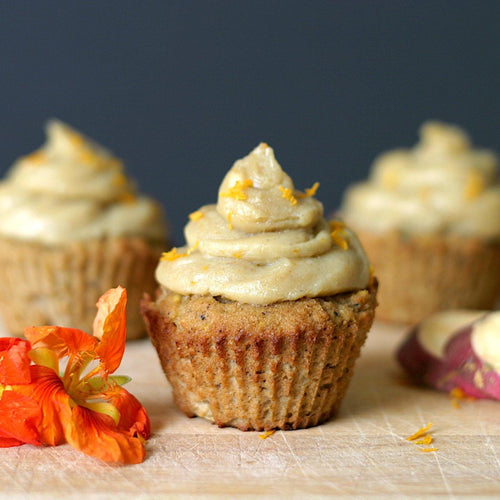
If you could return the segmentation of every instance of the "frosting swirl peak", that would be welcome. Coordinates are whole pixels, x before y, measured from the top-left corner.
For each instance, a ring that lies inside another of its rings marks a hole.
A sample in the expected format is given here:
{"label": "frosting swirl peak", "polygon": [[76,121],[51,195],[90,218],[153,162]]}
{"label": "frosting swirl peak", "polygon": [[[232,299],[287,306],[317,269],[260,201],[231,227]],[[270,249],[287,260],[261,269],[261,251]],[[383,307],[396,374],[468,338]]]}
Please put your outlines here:
{"label": "frosting swirl peak", "polygon": [[273,150],[265,144],[261,144],[246,157],[235,162],[220,186],[217,205],[206,205],[190,216],[191,220],[185,228],[187,246],[166,254],[157,268],[157,279],[164,287],[185,295],[194,294],[220,296],[247,303],[263,304],[306,297],[324,296],[365,287],[369,279],[369,265],[363,250],[354,234],[339,222],[333,229],[323,217],[323,205],[313,197],[317,186],[305,192],[297,191],[292,181],[275,159]]}

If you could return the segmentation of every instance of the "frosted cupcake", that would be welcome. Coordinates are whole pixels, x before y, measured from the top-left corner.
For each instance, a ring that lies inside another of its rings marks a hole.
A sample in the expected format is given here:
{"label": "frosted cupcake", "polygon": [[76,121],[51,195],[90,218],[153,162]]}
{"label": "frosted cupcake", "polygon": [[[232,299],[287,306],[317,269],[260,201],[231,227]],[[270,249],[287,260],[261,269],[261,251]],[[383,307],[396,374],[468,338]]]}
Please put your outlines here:
{"label": "frosted cupcake", "polygon": [[434,311],[448,309],[492,309],[500,293],[500,190],[497,155],[489,151],[473,148],[465,132],[458,127],[430,121],[422,126],[420,142],[412,149],[391,151],[380,156],[373,165],[370,179],[347,190],[342,209],[343,218],[357,231],[380,281],[378,318],[406,322],[417,322]]}
{"label": "frosted cupcake", "polygon": [[159,256],[166,246],[166,235],[164,219],[161,208],[153,200],[136,194],[134,186],[125,175],[122,163],[103,148],[59,121],[50,121],[47,126],[47,141],[43,147],[28,156],[20,158],[12,167],[0,186],[0,312],[9,332],[20,336],[27,325],[55,324],[91,331],[96,301],[107,289],[120,284],[128,289],[128,338],[141,336],[144,329],[138,306],[142,292],[155,289],[154,270]]}
{"label": "frosted cupcake", "polygon": [[243,430],[295,429],[315,425],[330,418],[338,409],[352,375],[353,367],[373,320],[376,301],[376,281],[371,277],[369,262],[356,236],[340,222],[328,223],[323,217],[323,205],[313,197],[317,186],[305,192],[295,190],[292,180],[282,170],[269,146],[261,144],[246,157],[236,162],[221,183],[217,204],[205,206],[191,214],[185,230],[187,245],[164,254],[156,270],[161,292],[156,301],[146,298],[142,304],[143,314],[164,370],[172,386],[176,403],[187,415],[204,417],[221,426],[233,426]]}

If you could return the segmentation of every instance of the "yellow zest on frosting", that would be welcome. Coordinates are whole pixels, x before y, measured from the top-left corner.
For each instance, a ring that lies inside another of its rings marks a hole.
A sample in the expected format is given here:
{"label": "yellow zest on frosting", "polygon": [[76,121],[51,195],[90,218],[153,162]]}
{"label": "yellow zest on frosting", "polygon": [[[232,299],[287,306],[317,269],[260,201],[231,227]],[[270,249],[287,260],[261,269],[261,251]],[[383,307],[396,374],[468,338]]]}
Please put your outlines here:
{"label": "yellow zest on frosting", "polygon": [[137,197],[133,193],[127,192],[125,193],[124,193],[120,199],[121,202],[126,204],[130,204],[137,203]]}
{"label": "yellow zest on frosting", "polygon": [[295,193],[295,197],[300,199],[303,198],[311,197],[315,196],[316,193],[320,185],[320,183],[319,182],[315,182],[311,188],[307,188],[304,192],[300,192],[298,191]]}
{"label": "yellow zest on frosting", "polygon": [[195,221],[200,220],[203,216],[204,215],[202,211],[200,210],[196,210],[198,211],[193,212],[190,214],[189,215],[189,219],[193,221]]}
{"label": "yellow zest on frosting", "polygon": [[233,215],[232,212],[228,212],[227,217],[228,226],[229,230],[231,230],[233,229],[232,220]]}
{"label": "yellow zest on frosting", "polygon": [[397,188],[400,181],[399,175],[394,171],[392,170],[387,170],[383,172],[380,182],[386,188],[390,190],[393,190]]}
{"label": "yellow zest on frosting", "polygon": [[83,136],[75,131],[72,130],[68,132],[68,138],[73,145],[74,147],[78,148],[84,145],[85,140],[84,142]]}
{"label": "yellow zest on frosting", "polygon": [[24,158],[24,160],[28,161],[33,164],[35,165],[43,163],[46,159],[46,155],[45,151],[41,150],[37,150],[32,153]]}
{"label": "yellow zest on frosting", "polygon": [[464,196],[466,200],[470,201],[476,198],[483,192],[485,188],[485,184],[484,180],[480,174],[475,171],[471,171],[468,176],[467,183],[464,190]]}
{"label": "yellow zest on frosting", "polygon": [[343,229],[347,226],[341,221],[333,220],[335,221],[330,221],[331,237],[334,243],[338,246],[344,250],[347,250],[349,246],[347,241],[344,236]]}
{"label": "yellow zest on frosting", "polygon": [[330,226],[330,229],[333,231],[343,229],[346,227],[346,224],[343,222],[339,220],[333,220],[329,222]]}
{"label": "yellow zest on frosting", "polygon": [[320,183],[319,182],[315,182],[311,188],[306,189],[305,193],[307,197],[310,197],[315,196],[316,193],[320,185]]}
{"label": "yellow zest on frosting", "polygon": [[295,205],[297,204],[297,200],[294,196],[291,189],[290,188],[286,188],[280,185],[278,187],[279,189],[282,193],[282,197],[288,200],[291,204],[291,205]]}
{"label": "yellow zest on frosting", "polygon": [[118,187],[122,187],[126,185],[127,184],[127,180],[124,174],[122,173],[117,173],[113,178],[113,184]]}
{"label": "yellow zest on frosting", "polygon": [[95,166],[99,165],[101,163],[100,159],[94,152],[89,149],[81,149],[81,150],[78,155],[80,160],[85,163]]}
{"label": "yellow zest on frosting", "polygon": [[187,253],[179,253],[176,247],[173,247],[170,251],[166,252],[163,252],[160,259],[162,261],[173,261],[177,259],[182,257],[187,256]]}
{"label": "yellow zest on frosting", "polygon": [[346,239],[340,234],[340,230],[336,230],[331,233],[331,235],[332,241],[338,246],[344,250],[348,250],[348,243]]}
{"label": "yellow zest on frosting", "polygon": [[250,179],[245,179],[241,181],[237,180],[236,183],[227,190],[219,194],[222,197],[226,197],[235,199],[240,201],[244,201],[247,199],[247,195],[244,190],[253,186],[253,181]]}
{"label": "yellow zest on frosting", "polygon": [[433,447],[431,448],[419,448],[419,451],[427,453],[430,452],[434,452],[438,451],[438,448]]}
{"label": "yellow zest on frosting", "polygon": [[179,253],[177,247],[173,247],[170,251],[162,253],[160,260],[165,261],[173,261],[179,258],[185,257],[189,256],[192,252],[196,250],[199,245],[199,241],[196,244],[191,247],[185,252]]}

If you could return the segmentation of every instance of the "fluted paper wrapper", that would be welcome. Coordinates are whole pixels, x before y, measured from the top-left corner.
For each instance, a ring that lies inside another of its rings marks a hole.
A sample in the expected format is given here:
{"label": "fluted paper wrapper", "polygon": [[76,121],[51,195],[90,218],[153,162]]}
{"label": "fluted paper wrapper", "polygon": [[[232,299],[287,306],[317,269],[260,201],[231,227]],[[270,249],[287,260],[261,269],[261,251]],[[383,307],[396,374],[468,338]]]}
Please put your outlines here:
{"label": "fluted paper wrapper", "polygon": [[143,311],[150,335],[159,355],[164,370],[172,386],[176,405],[188,415],[204,417],[221,426],[232,426],[244,430],[297,429],[316,425],[327,420],[337,412],[351,378],[355,361],[365,340],[373,319],[375,304],[374,293],[352,303],[359,308],[363,299],[368,304],[361,312],[339,308],[338,319],[304,329],[298,322],[281,332],[269,331],[250,317],[245,330],[231,331],[222,326],[214,331],[196,331],[196,324],[191,332],[179,331],[174,320],[159,312],[152,302],[143,301]]}
{"label": "fluted paper wrapper", "polygon": [[435,235],[423,236],[405,236],[395,232],[383,235],[357,230],[358,235],[366,251],[380,283],[377,314],[378,319],[408,323],[416,323],[436,311],[450,309],[493,309],[500,295],[500,242],[488,241],[477,238]]}
{"label": "fluted paper wrapper", "polygon": [[142,294],[155,289],[154,271],[161,253],[167,245],[158,243],[151,244],[141,238],[128,238],[124,237],[74,242],[61,246],[50,247],[35,243],[0,239],[0,313],[8,331],[11,335],[22,336],[25,326],[55,325],[77,328],[91,333],[93,321],[97,311],[96,304],[99,297],[110,288],[120,285],[126,288],[128,293],[127,318],[127,339],[139,338],[145,334],[144,324],[140,315],[139,303]]}

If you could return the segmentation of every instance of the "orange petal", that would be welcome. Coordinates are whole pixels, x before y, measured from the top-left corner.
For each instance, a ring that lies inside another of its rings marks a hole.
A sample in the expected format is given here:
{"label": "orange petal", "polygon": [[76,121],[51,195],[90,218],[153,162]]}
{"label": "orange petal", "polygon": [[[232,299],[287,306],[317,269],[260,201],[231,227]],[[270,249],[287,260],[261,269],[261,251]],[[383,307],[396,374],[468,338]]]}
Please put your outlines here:
{"label": "orange petal", "polygon": [[140,436],[145,440],[150,437],[151,431],[149,416],[144,408],[137,398],[123,388],[117,385],[109,392],[104,395],[108,401],[116,407],[120,413],[120,420],[118,426],[119,429],[133,436]]}
{"label": "orange petal", "polygon": [[0,384],[8,385],[17,384],[26,384],[31,382],[30,367],[31,361],[28,356],[31,347],[29,342],[18,338],[0,338]]}
{"label": "orange petal", "polygon": [[49,445],[56,445],[64,442],[64,427],[71,417],[71,400],[64,388],[62,381],[59,377],[52,369],[42,366],[31,366],[31,371],[32,383],[27,385],[13,386],[14,390],[36,401],[41,408],[42,418],[39,428],[42,443]]}
{"label": "orange petal", "polygon": [[40,445],[41,443],[39,430],[38,429],[42,418],[40,406],[32,399],[26,396],[11,390],[5,390],[0,401],[0,447],[6,447],[15,446],[27,443],[34,445]]}
{"label": "orange petal", "polygon": [[65,428],[65,434],[67,442],[84,453],[108,462],[127,464],[141,463],[145,457],[144,441],[140,438],[131,436],[117,429],[112,418],[103,414],[93,412],[77,405],[73,410],[71,420]]}
{"label": "orange petal", "polygon": [[55,351],[60,358],[66,356],[80,354],[84,352],[93,352],[98,341],[92,336],[78,329],[55,326],[42,326],[40,327],[27,327],[24,332],[26,338],[30,341],[33,348],[45,347]]}
{"label": "orange petal", "polygon": [[103,370],[109,373],[113,373],[119,366],[121,362],[125,348],[126,334],[126,312],[127,294],[126,289],[119,287],[108,290],[97,302],[98,311],[93,326],[94,337],[100,340],[95,350],[100,359]]}

